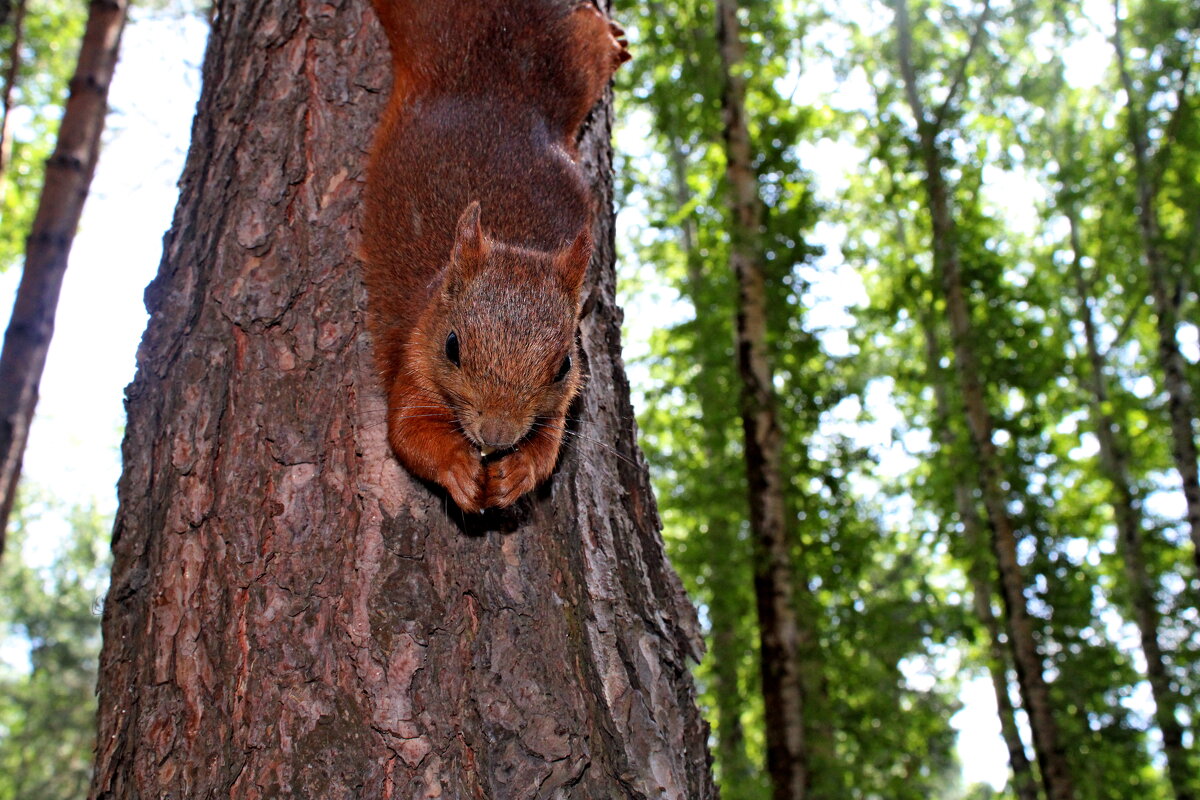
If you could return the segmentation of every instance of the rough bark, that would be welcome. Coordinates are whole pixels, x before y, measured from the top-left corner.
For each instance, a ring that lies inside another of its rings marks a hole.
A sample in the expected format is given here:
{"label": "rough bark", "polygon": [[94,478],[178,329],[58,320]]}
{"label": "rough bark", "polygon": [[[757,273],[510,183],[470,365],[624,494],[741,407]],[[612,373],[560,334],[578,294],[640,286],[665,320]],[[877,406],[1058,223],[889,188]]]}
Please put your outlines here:
{"label": "rough bark", "polygon": [[1146,673],[1155,704],[1155,719],[1162,735],[1162,748],[1167,761],[1167,772],[1176,800],[1195,800],[1196,794],[1190,786],[1195,779],[1184,742],[1184,731],[1176,714],[1178,699],[1172,688],[1159,638],[1159,618],[1155,595],[1155,584],[1149,573],[1143,552],[1141,508],[1129,474],[1130,455],[1112,413],[1105,371],[1105,359],[1099,348],[1097,327],[1092,311],[1091,295],[1083,270],[1078,218],[1074,208],[1068,204],[1063,210],[1068,220],[1072,248],[1071,275],[1076,293],[1076,316],[1083,330],[1088,366],[1086,380],[1093,428],[1097,436],[1104,473],[1111,485],[1111,502],[1130,600],[1146,665]]}
{"label": "rough bark", "polygon": [[[21,62],[21,49],[23,45],[24,21],[27,4],[26,0],[18,0],[13,12],[12,31],[12,39],[9,45],[9,55],[5,67],[3,95],[0,105],[0,165],[0,202],[2,202],[7,184],[5,177],[10,162],[12,146],[10,116],[12,110],[15,85],[19,77]],[[5,24],[8,20],[3,20],[0,24]]]}
{"label": "rough bark", "polygon": [[220,2],[204,67],[204,85],[180,200],[158,277],[146,293],[151,318],[130,389],[111,590],[105,605],[97,763],[91,798],[131,800],[166,797],[446,798],[714,798],[705,740],[687,662],[700,654],[695,616],[663,554],[653,494],[636,443],[619,345],[619,312],[614,303],[608,104],[594,111],[579,149],[601,210],[581,338],[590,376],[577,409],[578,427],[552,480],[509,513],[464,518],[398,466],[386,445],[383,407],[364,327],[364,293],[354,253],[366,150],[390,79],[386,44],[366,1],[301,6],[283,0]]}
{"label": "rough bark", "polygon": [[1038,800],[1037,782],[1021,736],[1009,690],[1008,672],[1010,661],[1003,645],[1001,625],[992,608],[994,589],[989,577],[995,570],[992,560],[984,555],[987,551],[986,534],[973,495],[979,481],[971,481],[971,469],[953,455],[958,447],[957,437],[951,425],[952,409],[945,380],[940,369],[941,348],[931,309],[924,322],[927,368],[935,399],[935,408],[941,447],[950,455],[949,468],[955,477],[953,491],[956,511],[962,524],[965,542],[971,553],[968,570],[974,609],[987,637],[987,667],[995,695],[1002,736],[1008,752],[1014,787],[1018,800]]}
{"label": "rough bark", "polygon": [[[1158,364],[1162,372],[1162,383],[1167,395],[1173,459],[1179,473],[1186,504],[1186,520],[1193,547],[1194,562],[1200,571],[1200,478],[1195,433],[1196,410],[1187,373],[1188,367],[1179,346],[1178,329],[1181,308],[1185,294],[1180,279],[1174,276],[1162,247],[1157,205],[1159,188],[1152,162],[1156,154],[1160,161],[1167,155],[1163,149],[1152,155],[1149,136],[1129,69],[1122,36],[1123,24],[1119,3],[1114,3],[1114,43],[1120,79],[1126,94],[1126,117],[1129,146],[1133,154],[1138,202],[1137,219],[1142,245],[1142,261],[1147,273],[1155,319]],[[1186,110],[1184,95],[1188,81],[1189,69],[1185,68],[1180,78],[1175,118]],[[1161,147],[1169,148],[1170,138],[1165,136]]]}
{"label": "rough bark", "polygon": [[1075,791],[1044,676],[1041,655],[1038,651],[1024,593],[1025,583],[1017,554],[1017,532],[1008,511],[1003,470],[993,438],[993,422],[986,400],[980,371],[972,346],[972,328],[957,246],[955,226],[937,138],[940,126],[928,117],[921,99],[911,56],[911,33],[906,0],[894,0],[898,38],[898,55],[907,97],[917,126],[919,156],[925,173],[924,182],[932,224],[934,267],[939,276],[945,300],[955,364],[967,424],[978,466],[982,497],[992,535],[992,544],[999,571],[999,584],[1006,611],[1007,632],[1024,704],[1028,712],[1039,769],[1048,800],[1072,800]]}
{"label": "rough bark", "polygon": [[782,468],[782,440],[767,349],[766,312],[766,282],[758,245],[762,214],[745,111],[745,82],[740,72],[745,50],[740,38],[736,0],[717,0],[718,37],[725,82],[722,100],[727,165],[725,174],[731,191],[731,227],[730,262],[738,284],[738,307],[736,323],[736,348],[741,385],[741,402],[754,555],[755,591],[760,633],[760,653],[765,715],[767,761],[775,800],[799,800],[805,796],[810,780],[806,749],[802,683],[798,668],[801,633],[795,607],[790,531],[787,523]]}
{"label": "rough bark", "polygon": [[0,357],[0,556],[3,551],[4,532],[14,499],[25,446],[38,397],[38,390],[54,326],[55,311],[70,251],[96,165],[107,108],[107,95],[117,60],[120,40],[127,13],[127,0],[92,0],[74,75],[71,80],[55,149],[47,162],[44,186],[26,248],[24,267]]}

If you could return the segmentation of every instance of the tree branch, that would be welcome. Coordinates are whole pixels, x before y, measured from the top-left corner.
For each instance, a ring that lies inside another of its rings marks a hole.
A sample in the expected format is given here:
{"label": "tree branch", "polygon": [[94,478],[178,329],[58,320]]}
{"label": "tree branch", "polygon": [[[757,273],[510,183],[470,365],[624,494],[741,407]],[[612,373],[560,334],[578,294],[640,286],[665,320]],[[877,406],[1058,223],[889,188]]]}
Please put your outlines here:
{"label": "tree branch", "polygon": [[990,14],[990,0],[985,0],[983,8],[972,36],[967,51],[960,61],[956,73],[946,97],[935,115],[934,124],[935,129],[941,129],[954,98],[965,80],[967,68],[981,40],[985,25]]}

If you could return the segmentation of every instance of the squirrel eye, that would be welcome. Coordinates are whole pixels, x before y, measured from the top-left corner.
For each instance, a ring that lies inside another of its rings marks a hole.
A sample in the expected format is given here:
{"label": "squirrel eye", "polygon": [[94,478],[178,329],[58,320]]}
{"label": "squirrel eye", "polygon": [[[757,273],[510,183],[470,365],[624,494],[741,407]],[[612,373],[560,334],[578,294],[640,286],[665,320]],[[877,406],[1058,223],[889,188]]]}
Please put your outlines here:
{"label": "squirrel eye", "polygon": [[563,380],[571,370],[572,364],[571,356],[568,354],[564,359],[554,379],[555,382],[559,382]]}
{"label": "squirrel eye", "polygon": [[458,339],[455,332],[451,331],[446,339],[445,348],[446,357],[456,366],[460,366],[460,356]]}

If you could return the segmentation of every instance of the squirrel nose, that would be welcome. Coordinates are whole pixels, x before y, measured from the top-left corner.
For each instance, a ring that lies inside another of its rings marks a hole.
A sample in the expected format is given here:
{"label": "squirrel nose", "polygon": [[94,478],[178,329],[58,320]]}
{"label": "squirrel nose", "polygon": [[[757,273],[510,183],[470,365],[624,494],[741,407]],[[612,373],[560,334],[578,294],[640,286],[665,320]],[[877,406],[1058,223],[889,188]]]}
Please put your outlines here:
{"label": "squirrel nose", "polygon": [[526,426],[519,421],[503,417],[483,416],[479,422],[478,429],[479,435],[485,445],[489,447],[500,448],[510,447],[522,438],[527,430]]}

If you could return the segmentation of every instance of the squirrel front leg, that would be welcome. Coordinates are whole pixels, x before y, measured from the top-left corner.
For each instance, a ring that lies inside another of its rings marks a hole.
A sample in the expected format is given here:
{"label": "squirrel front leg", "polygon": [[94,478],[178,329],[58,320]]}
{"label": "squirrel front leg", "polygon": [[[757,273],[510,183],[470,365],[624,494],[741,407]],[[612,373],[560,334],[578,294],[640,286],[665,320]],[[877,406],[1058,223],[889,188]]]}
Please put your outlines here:
{"label": "squirrel front leg", "polygon": [[532,435],[521,442],[514,451],[486,465],[484,506],[502,508],[510,505],[550,476],[557,461],[566,417],[558,417],[537,424]]}
{"label": "squirrel front leg", "polygon": [[485,508],[484,485],[486,474],[478,452],[463,436],[453,411],[438,401],[431,401],[428,394],[400,379],[391,387],[389,407],[389,443],[407,469],[420,478],[433,481],[445,487],[461,510],[468,513],[475,513]]}

